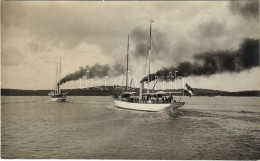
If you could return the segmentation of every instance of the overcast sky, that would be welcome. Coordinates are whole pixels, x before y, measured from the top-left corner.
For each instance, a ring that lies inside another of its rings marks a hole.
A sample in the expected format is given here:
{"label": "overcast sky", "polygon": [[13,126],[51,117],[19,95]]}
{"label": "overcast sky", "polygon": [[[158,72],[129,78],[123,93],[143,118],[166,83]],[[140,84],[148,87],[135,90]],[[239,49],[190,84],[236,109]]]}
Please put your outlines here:
{"label": "overcast sky", "polygon": [[[163,67],[176,66],[179,62],[191,60],[193,55],[203,52],[225,50],[237,50],[245,38],[259,39],[259,10],[247,10],[246,5],[258,4],[258,0],[250,2],[242,1],[238,2],[222,1],[211,1],[143,2],[93,2],[81,1],[71,2],[29,1],[25,2],[17,1],[2,1],[1,13],[2,17],[2,55],[1,59],[2,75],[2,88],[32,89],[53,89],[57,62],[61,56],[62,62],[62,76],[73,72],[86,65],[91,66],[97,63],[113,65],[117,63],[125,64],[127,36],[130,33],[130,61],[131,71],[136,78],[144,76],[145,58],[143,51],[138,50],[138,44],[148,40],[150,18],[154,20],[153,27],[154,55],[155,62],[153,72],[157,71]],[[201,88],[217,89],[230,91],[251,90],[260,90],[259,76],[260,70],[259,66],[239,73],[224,73],[212,75],[207,77],[201,76],[192,76],[185,79],[192,87]],[[77,88],[77,81],[65,83],[65,88]]]}

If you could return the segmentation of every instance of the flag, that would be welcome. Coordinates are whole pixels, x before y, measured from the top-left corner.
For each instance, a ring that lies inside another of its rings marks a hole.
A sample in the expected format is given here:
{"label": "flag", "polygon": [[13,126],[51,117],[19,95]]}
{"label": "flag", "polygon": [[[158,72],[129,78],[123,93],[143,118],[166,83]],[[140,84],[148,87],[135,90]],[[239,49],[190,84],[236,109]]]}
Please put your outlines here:
{"label": "flag", "polygon": [[188,91],[189,90],[193,92],[193,89],[186,83],[185,85]]}
{"label": "flag", "polygon": [[193,94],[193,90],[186,82],[185,86],[184,93],[189,96],[191,97]]}

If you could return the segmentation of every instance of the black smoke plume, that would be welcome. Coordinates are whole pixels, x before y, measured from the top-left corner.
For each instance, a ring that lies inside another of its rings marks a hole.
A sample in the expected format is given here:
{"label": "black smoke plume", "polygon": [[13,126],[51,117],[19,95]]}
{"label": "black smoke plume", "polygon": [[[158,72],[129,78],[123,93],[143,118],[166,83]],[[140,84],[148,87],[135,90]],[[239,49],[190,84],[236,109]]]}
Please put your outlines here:
{"label": "black smoke plume", "polygon": [[252,18],[250,17],[258,19],[259,17],[259,1],[257,0],[246,0],[244,1],[231,1],[230,4],[230,9],[233,13],[237,13],[242,15],[243,17],[248,18]]}
{"label": "black smoke plume", "polygon": [[[121,64],[117,63],[111,67],[110,65],[106,64],[107,65],[96,64],[91,67],[90,66],[80,67],[80,69],[74,72],[67,75],[63,78],[61,79],[59,83],[61,84],[65,83],[69,81],[77,80],[82,77],[87,76],[87,79],[96,78],[101,78],[107,76],[118,76],[125,73],[125,67]],[[87,73],[86,75],[87,71],[89,71],[88,74]]]}
{"label": "black smoke plume", "polygon": [[253,39],[245,39],[240,45],[239,49],[235,51],[228,50],[224,51],[207,52],[194,55],[193,62],[186,61],[181,63],[175,67],[165,68],[156,72],[157,73],[144,77],[140,82],[145,82],[154,80],[160,77],[165,79],[169,76],[169,72],[173,73],[178,70],[178,75],[183,76],[192,76],[190,75],[199,76],[208,76],[214,74],[226,72],[239,72],[254,67],[259,66],[259,40]]}

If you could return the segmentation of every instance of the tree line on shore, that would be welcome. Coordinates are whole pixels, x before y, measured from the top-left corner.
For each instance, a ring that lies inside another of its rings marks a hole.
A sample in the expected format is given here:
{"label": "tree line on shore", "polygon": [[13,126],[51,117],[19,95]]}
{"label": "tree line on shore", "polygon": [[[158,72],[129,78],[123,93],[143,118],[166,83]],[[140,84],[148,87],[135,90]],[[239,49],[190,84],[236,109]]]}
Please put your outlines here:
{"label": "tree line on shore", "polygon": [[[67,92],[69,96],[113,96],[116,92],[117,90],[120,91],[120,89],[116,89],[112,86],[107,86],[109,87],[100,87],[103,89],[98,88],[80,89],[66,89],[62,91]],[[248,91],[230,92],[217,90],[205,89],[193,88],[194,92],[194,96],[250,96],[259,97],[260,95],[260,91],[256,90],[252,91]],[[1,96],[48,96],[48,93],[52,90],[30,90],[12,89],[1,89]],[[135,91],[138,95],[139,89],[137,88],[133,88],[135,89],[131,89],[131,91]],[[173,90],[176,91],[181,91],[181,89],[177,89],[179,90]]]}

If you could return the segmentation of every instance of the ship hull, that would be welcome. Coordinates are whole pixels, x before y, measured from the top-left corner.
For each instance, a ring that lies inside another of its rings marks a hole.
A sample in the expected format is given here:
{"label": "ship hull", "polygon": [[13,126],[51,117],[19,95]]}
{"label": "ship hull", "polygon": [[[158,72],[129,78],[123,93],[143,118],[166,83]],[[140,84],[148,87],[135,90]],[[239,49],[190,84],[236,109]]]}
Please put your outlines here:
{"label": "ship hull", "polygon": [[114,101],[115,105],[119,108],[133,110],[143,111],[152,112],[158,112],[165,109],[166,108],[176,109],[184,105],[186,103],[184,102],[180,102],[164,103],[155,103],[157,104],[149,103],[135,103],[122,101],[114,99]]}
{"label": "ship hull", "polygon": [[50,99],[52,100],[50,101],[55,102],[65,102],[66,100],[66,98],[64,97],[55,97]]}

